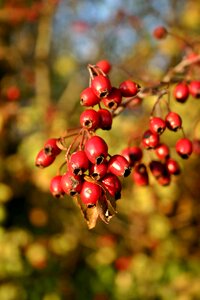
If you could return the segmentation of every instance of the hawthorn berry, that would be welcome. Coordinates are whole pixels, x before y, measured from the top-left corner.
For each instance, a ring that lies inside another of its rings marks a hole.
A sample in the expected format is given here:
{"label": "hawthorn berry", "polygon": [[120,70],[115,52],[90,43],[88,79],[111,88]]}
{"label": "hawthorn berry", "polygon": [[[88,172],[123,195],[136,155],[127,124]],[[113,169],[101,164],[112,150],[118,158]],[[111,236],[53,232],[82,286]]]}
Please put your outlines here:
{"label": "hawthorn berry", "polygon": [[156,147],[159,143],[159,135],[157,133],[150,131],[152,130],[148,130],[144,132],[142,139],[142,144],[144,148],[148,149],[152,149]]}
{"label": "hawthorn berry", "polygon": [[161,185],[163,186],[167,186],[169,185],[171,181],[171,177],[169,172],[168,172],[166,169],[164,173],[163,171],[163,174],[157,178],[157,182]]}
{"label": "hawthorn berry", "polygon": [[51,155],[56,156],[61,152],[61,150],[57,145],[58,139],[56,138],[51,138],[47,140],[44,145],[44,150],[47,155]]}
{"label": "hawthorn berry", "polygon": [[103,103],[107,108],[115,110],[121,103],[122,99],[122,95],[120,89],[113,87],[109,94],[105,97],[104,97],[102,101],[103,101]]}
{"label": "hawthorn berry", "polygon": [[101,137],[97,136],[93,136],[87,140],[85,144],[85,148],[84,149],[87,156],[90,161],[94,164],[101,164],[107,156],[108,154],[108,147],[106,143]]}
{"label": "hawthorn berry", "polygon": [[193,144],[193,153],[197,155],[200,155],[200,139],[196,138],[194,138],[192,142]]}
{"label": "hawthorn berry", "polygon": [[101,60],[96,63],[96,67],[97,65],[105,74],[109,73],[109,72],[111,69],[111,65],[109,61],[105,59],[103,60]]}
{"label": "hawthorn berry", "polygon": [[16,86],[11,86],[7,89],[6,93],[7,99],[11,101],[17,101],[20,97],[20,89]]}
{"label": "hawthorn berry", "polygon": [[166,115],[165,122],[166,120],[166,125],[169,130],[176,131],[182,127],[182,120],[179,114],[178,114],[174,112],[170,112]]}
{"label": "hawthorn berry", "polygon": [[184,159],[186,159],[192,154],[193,150],[193,145],[191,141],[187,138],[183,138],[179,139],[176,143],[176,152]]}
{"label": "hawthorn berry", "polygon": [[146,166],[142,163],[138,163],[134,168],[132,174],[131,173],[132,177],[132,178],[135,184],[139,186],[147,186],[149,183],[149,178]]}
{"label": "hawthorn berry", "polygon": [[82,91],[80,95],[80,104],[84,106],[93,106],[99,103],[100,101],[99,97],[96,96],[98,95],[96,95],[91,87],[88,87]]}
{"label": "hawthorn berry", "polygon": [[183,82],[181,82],[177,84],[174,90],[174,96],[177,101],[177,102],[184,103],[185,103],[189,96],[189,88],[187,84]]}
{"label": "hawthorn berry", "polygon": [[167,158],[166,165],[167,169],[169,173],[173,175],[177,175],[180,174],[180,168],[179,163],[175,160],[171,158],[169,158],[168,160]]}
{"label": "hawthorn berry", "polygon": [[193,80],[195,81],[191,81],[189,84],[189,91],[191,95],[195,98],[200,98],[200,81],[198,80]]}
{"label": "hawthorn berry", "polygon": [[167,29],[163,26],[158,26],[154,29],[153,34],[153,36],[157,39],[164,39],[167,35],[168,34]]}
{"label": "hawthorn berry", "polygon": [[93,109],[87,109],[81,113],[80,118],[80,123],[82,127],[86,129],[93,130],[97,129],[99,126],[100,120],[98,112]]}
{"label": "hawthorn berry", "polygon": [[100,119],[99,126],[102,130],[110,130],[112,127],[112,122],[113,120],[112,115],[110,111],[106,109],[100,109],[97,111],[99,115],[99,121]]}
{"label": "hawthorn berry", "polygon": [[158,178],[164,174],[166,170],[166,168],[165,164],[164,164],[161,162],[156,160],[152,160],[149,164],[149,167],[153,176],[156,178]]}
{"label": "hawthorn berry", "polygon": [[151,117],[150,119],[149,126],[150,130],[155,133],[160,134],[162,134],[164,131],[166,127],[166,123],[165,120],[161,119],[163,118],[157,117]]}
{"label": "hawthorn berry", "polygon": [[53,196],[59,198],[65,194],[64,190],[63,190],[61,185],[62,175],[59,175],[55,176],[51,179],[50,184],[50,191]]}
{"label": "hawthorn berry", "polygon": [[111,83],[108,77],[106,76],[100,75],[98,75],[93,78],[91,83],[91,87],[93,91],[97,96],[97,97],[102,98],[106,97],[110,92],[112,88]]}
{"label": "hawthorn berry", "polygon": [[123,97],[130,97],[134,96],[138,93],[139,89],[139,85],[133,81],[131,80],[126,80],[124,81],[120,84],[119,88]]}
{"label": "hawthorn berry", "polygon": [[76,175],[82,175],[89,167],[89,161],[85,152],[86,151],[80,150],[79,151],[73,152],[70,158],[68,167],[71,172]]}
{"label": "hawthorn berry", "polygon": [[143,155],[142,149],[140,147],[136,146],[130,146],[132,147],[128,147],[122,150],[121,155],[125,157],[129,163],[130,167],[134,166],[136,162],[140,161]]}
{"label": "hawthorn berry", "polygon": [[64,192],[68,195],[70,196],[74,196],[80,193],[82,186],[83,183],[82,180],[81,176],[74,175],[74,174],[69,171],[62,176],[61,183],[61,187]]}
{"label": "hawthorn berry", "polygon": [[82,186],[80,194],[80,199],[81,197],[82,202],[88,206],[95,205],[98,200],[102,195],[102,191],[103,193],[101,186],[97,184],[92,182],[84,181]]}
{"label": "hawthorn berry", "polygon": [[105,176],[107,172],[108,166],[107,161],[102,162],[104,163],[98,164],[92,164],[89,170],[90,176],[96,180],[99,180]]}
{"label": "hawthorn berry", "polygon": [[121,155],[113,155],[110,159],[108,163],[108,172],[109,172],[118,176],[121,176],[126,177],[130,174],[131,170],[129,163],[125,157]]}
{"label": "hawthorn berry", "polygon": [[112,197],[114,197],[116,201],[117,200],[121,198],[121,191],[122,187],[121,182],[118,177],[114,174],[110,173],[107,173],[103,178],[101,181],[103,185]]}
{"label": "hawthorn berry", "polygon": [[168,158],[170,154],[170,150],[169,148],[166,144],[162,143],[163,144],[159,144],[155,149],[155,152],[158,158],[162,160],[162,159],[166,159]]}
{"label": "hawthorn berry", "polygon": [[35,161],[35,165],[40,168],[44,168],[50,166],[54,161],[56,157],[55,155],[51,155],[47,154],[45,150],[43,149],[41,149],[37,155]]}

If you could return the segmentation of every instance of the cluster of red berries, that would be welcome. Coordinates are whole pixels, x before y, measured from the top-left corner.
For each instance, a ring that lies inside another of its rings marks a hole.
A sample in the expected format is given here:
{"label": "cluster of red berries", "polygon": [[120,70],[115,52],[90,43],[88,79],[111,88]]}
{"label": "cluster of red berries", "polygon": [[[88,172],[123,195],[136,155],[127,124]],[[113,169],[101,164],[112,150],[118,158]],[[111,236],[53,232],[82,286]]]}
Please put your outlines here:
{"label": "cluster of red berries", "polygon": [[187,82],[181,82],[177,84],[174,90],[174,96],[177,101],[181,103],[185,103],[189,96],[190,95],[194,97],[195,98],[200,98],[200,81],[198,80],[194,80],[187,84]]}
{"label": "cluster of red berries", "polygon": [[[106,60],[102,60],[95,65],[89,65],[88,68],[90,76],[90,85],[81,92],[80,97],[80,102],[82,106],[86,107],[80,116],[80,128],[71,131],[65,136],[61,138],[53,138],[48,140],[38,154],[35,161],[36,166],[44,168],[52,164],[59,153],[63,150],[65,151],[65,161],[60,170],[65,167],[64,174],[59,174],[52,178],[50,185],[50,191],[54,196],[59,197],[65,194],[72,196],[77,196],[83,206],[84,204],[87,208],[96,207],[100,210],[99,215],[102,216],[102,208],[103,210],[103,220],[107,222],[111,214],[108,209],[110,204],[115,209],[115,201],[121,198],[121,184],[120,177],[127,177],[131,171],[131,165],[127,159],[122,155],[118,154],[114,155],[109,155],[108,146],[105,140],[96,134],[96,129],[111,130],[113,118],[116,110],[121,104],[124,98],[134,97],[139,92],[139,85],[130,80],[126,80],[117,87],[113,87],[107,74],[111,67],[110,63]],[[70,137],[74,137],[71,143],[66,148],[66,139]],[[92,107],[97,106],[96,110]]]}

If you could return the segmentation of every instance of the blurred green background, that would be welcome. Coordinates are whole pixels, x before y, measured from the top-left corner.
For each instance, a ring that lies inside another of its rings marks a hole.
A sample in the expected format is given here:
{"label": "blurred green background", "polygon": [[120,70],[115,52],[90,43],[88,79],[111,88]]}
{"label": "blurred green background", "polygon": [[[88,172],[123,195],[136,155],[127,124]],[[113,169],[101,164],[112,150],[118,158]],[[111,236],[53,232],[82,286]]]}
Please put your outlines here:
{"label": "blurred green background", "polygon": [[[37,169],[34,164],[37,153],[49,137],[59,137],[66,129],[79,126],[79,116],[83,109],[79,103],[79,94],[88,84],[87,63],[93,64],[101,59],[109,59],[112,64],[110,76],[113,85],[118,86],[120,82],[131,77],[145,87],[158,82],[169,68],[179,63],[187,51],[183,42],[170,36],[164,40],[156,41],[151,34],[156,25],[164,25],[171,31],[187,39],[196,41],[195,51],[199,52],[200,34],[200,1],[156,0],[149,1],[135,0],[47,0],[42,1],[20,0],[0,0],[0,220],[0,300],[124,300],[196,300],[200,299],[200,162],[198,154],[193,154],[189,160],[182,161],[175,155],[174,144],[181,133],[164,135],[163,139],[168,143],[175,158],[179,160],[183,172],[179,177],[173,178],[170,186],[162,187],[152,180],[149,187],[136,187],[130,178],[123,180],[122,199],[118,201],[118,213],[108,225],[99,221],[95,229],[89,230],[75,202],[70,198],[54,199],[49,190],[50,179],[56,174],[60,162],[58,157],[54,164],[45,170]],[[150,112],[156,99],[152,96],[144,98],[142,105],[126,111],[114,120],[113,129],[109,132],[99,132],[108,143],[111,155],[120,152],[130,139],[139,136],[147,128]],[[191,139],[200,137],[198,122],[200,110],[199,100],[191,98],[183,105],[174,101],[172,96],[171,101],[172,108],[181,114],[185,132]],[[200,70],[197,65],[197,80]]]}

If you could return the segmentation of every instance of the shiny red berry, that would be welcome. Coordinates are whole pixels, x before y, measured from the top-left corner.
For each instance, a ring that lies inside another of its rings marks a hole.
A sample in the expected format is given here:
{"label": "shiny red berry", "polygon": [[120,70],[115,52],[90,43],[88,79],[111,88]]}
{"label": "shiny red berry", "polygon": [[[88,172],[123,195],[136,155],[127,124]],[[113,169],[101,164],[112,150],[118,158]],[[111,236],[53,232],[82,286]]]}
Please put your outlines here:
{"label": "shiny red berry", "polygon": [[95,180],[99,180],[105,176],[107,172],[108,166],[107,161],[104,161],[103,163],[96,165],[98,164],[92,164],[89,171],[91,178],[92,176]]}
{"label": "shiny red berry", "polygon": [[192,154],[193,150],[193,145],[191,141],[187,138],[182,138],[178,140],[176,144],[176,151],[182,158],[186,159]]}
{"label": "shiny red berry", "polygon": [[117,176],[111,173],[107,173],[103,178],[101,181],[103,185],[112,197],[114,197],[116,201],[117,200],[121,198],[121,191],[122,187],[121,182]]}
{"label": "shiny red berry", "polygon": [[106,109],[99,109],[98,111],[100,122],[99,127],[103,130],[110,130],[112,127],[112,122],[113,120],[112,115],[110,111]]}
{"label": "shiny red berry", "polygon": [[129,163],[129,164],[131,167],[135,165],[136,162],[140,161],[143,155],[142,149],[140,147],[136,146],[130,146],[132,147],[128,147],[122,150],[121,155],[125,157]]}
{"label": "shiny red berry", "polygon": [[85,148],[84,149],[87,156],[90,161],[94,164],[98,164],[102,163],[107,156],[108,154],[108,147],[106,143],[101,137],[97,136],[92,136],[90,139],[89,138],[85,144]]}
{"label": "shiny red berry", "polygon": [[141,163],[138,163],[134,168],[132,174],[132,178],[135,184],[139,186],[147,186],[149,183],[149,178],[147,170],[145,164]]}
{"label": "shiny red berry", "polygon": [[80,193],[82,186],[82,180],[81,176],[74,175],[74,174],[69,171],[62,176],[61,183],[61,187],[66,194],[70,196],[74,196]]}
{"label": "shiny red berry", "polygon": [[176,131],[182,127],[182,120],[179,114],[178,114],[174,112],[169,112],[166,116],[166,118],[165,119],[167,128],[173,131]]}
{"label": "shiny red berry", "polygon": [[80,123],[82,127],[86,129],[93,130],[97,129],[99,126],[100,120],[98,112],[93,109],[87,109],[81,113],[80,118]]}
{"label": "shiny red berry", "polygon": [[119,88],[123,97],[130,97],[134,96],[138,93],[139,89],[139,85],[133,81],[131,80],[126,80],[124,81],[120,84]]}
{"label": "shiny red berry", "polygon": [[37,167],[44,168],[50,166],[54,161],[56,157],[55,155],[48,155],[45,151],[44,149],[41,149],[37,155],[36,157],[35,164]]}
{"label": "shiny red berry", "polygon": [[169,158],[166,162],[166,166],[169,173],[173,175],[177,175],[180,174],[180,168],[179,163],[175,160],[171,158]]}
{"label": "shiny red berry", "polygon": [[166,123],[165,120],[161,119],[163,118],[157,117],[151,117],[150,119],[149,126],[150,130],[155,133],[160,134],[162,134],[164,131],[166,127]]}
{"label": "shiny red berry", "polygon": [[164,39],[167,35],[168,34],[167,29],[163,26],[158,26],[154,29],[153,34],[153,36],[157,39]]}
{"label": "shiny red berry", "polygon": [[168,158],[170,154],[170,150],[168,146],[167,145],[163,143],[164,144],[160,144],[155,148],[155,152],[158,158],[162,160],[162,159],[166,159]]}
{"label": "shiny red berry", "polygon": [[122,95],[120,89],[113,87],[109,94],[104,98],[103,99],[103,104],[108,108],[114,110],[121,104],[122,99]]}
{"label": "shiny red berry", "polygon": [[131,170],[129,163],[124,156],[120,155],[113,155],[110,159],[108,163],[108,172],[109,172],[116,175],[117,176],[121,176],[126,177],[130,174]]}
{"label": "shiny red berry", "polygon": [[189,91],[191,95],[195,98],[200,98],[200,81],[198,80],[194,80],[196,81],[191,81],[189,85]]}
{"label": "shiny red berry", "polygon": [[98,95],[96,95],[91,87],[89,87],[85,89],[81,92],[80,97],[80,104],[84,106],[93,106],[99,103],[100,101],[99,97],[96,96]]}
{"label": "shiny red berry", "polygon": [[51,179],[50,184],[50,191],[53,196],[59,198],[65,194],[64,190],[62,188],[61,183],[62,175],[59,175],[55,176]]}
{"label": "shiny red berry", "polygon": [[96,67],[97,65],[105,74],[109,73],[109,70],[110,72],[112,66],[111,65],[109,61],[105,59],[103,60],[101,60],[96,63]]}
{"label": "shiny red berry", "polygon": [[152,149],[156,147],[159,143],[159,135],[157,133],[150,131],[152,130],[148,130],[144,132],[142,139],[142,144],[144,148],[148,149]]}
{"label": "shiny red berry", "polygon": [[102,190],[101,186],[95,183],[90,182],[86,181],[84,181],[82,187],[80,194],[80,197],[83,203],[90,206],[91,205],[95,205],[98,200],[102,195]]}
{"label": "shiny red berry", "polygon": [[82,175],[89,167],[89,161],[85,152],[86,151],[80,150],[73,153],[72,154],[70,158],[68,167],[71,172],[76,175]]}
{"label": "shiny red berry", "polygon": [[98,75],[94,77],[91,83],[91,87],[93,91],[97,96],[97,97],[102,98],[106,97],[110,92],[112,88],[109,78],[105,76],[101,75]]}
{"label": "shiny red berry", "polygon": [[177,101],[181,103],[183,103],[188,99],[189,95],[189,88],[187,84],[183,82],[182,82],[178,84],[177,84],[174,90],[174,96]]}
{"label": "shiny red berry", "polygon": [[61,150],[57,145],[58,139],[56,138],[51,138],[47,140],[44,145],[44,150],[47,155],[52,155],[57,156],[61,151]]}

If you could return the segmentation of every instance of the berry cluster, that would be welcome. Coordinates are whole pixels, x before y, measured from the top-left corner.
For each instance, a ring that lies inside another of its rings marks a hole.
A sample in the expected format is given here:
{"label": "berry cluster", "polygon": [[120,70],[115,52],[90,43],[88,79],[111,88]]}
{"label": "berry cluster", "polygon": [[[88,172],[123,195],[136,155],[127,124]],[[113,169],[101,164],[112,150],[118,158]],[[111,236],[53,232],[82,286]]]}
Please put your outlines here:
{"label": "berry cluster", "polygon": [[181,103],[185,103],[189,96],[190,95],[195,98],[200,98],[200,81],[198,80],[193,80],[188,84],[185,82],[181,82],[177,84],[174,90],[174,96],[177,101]]}
{"label": "berry cluster", "polygon": [[[80,104],[86,108],[80,115],[80,128],[76,129],[72,129],[64,136],[60,138],[52,138],[47,141],[37,155],[35,164],[39,167],[43,168],[52,164],[61,151],[65,151],[65,161],[59,169],[59,174],[52,178],[50,185],[50,190],[54,197],[59,197],[65,194],[77,198],[82,211],[88,223],[89,227],[93,227],[94,218],[94,214],[101,217],[102,220],[107,223],[116,210],[116,200],[121,199],[121,184],[120,177],[127,177],[131,172],[131,165],[127,159],[121,154],[109,155],[108,146],[106,142],[103,138],[96,134],[96,130],[100,129],[105,130],[111,130],[113,118],[117,109],[121,106],[125,99],[132,99],[139,91],[139,85],[130,80],[126,80],[117,87],[113,87],[107,74],[111,68],[110,64],[107,60],[103,60],[94,65],[89,65],[88,68],[90,76],[90,85],[81,92],[80,97]],[[66,139],[74,137],[70,144],[66,147]],[[94,211],[92,220],[89,219],[89,209]],[[61,170],[65,168],[64,172],[61,176]],[[93,109],[95,105],[98,109]]]}

